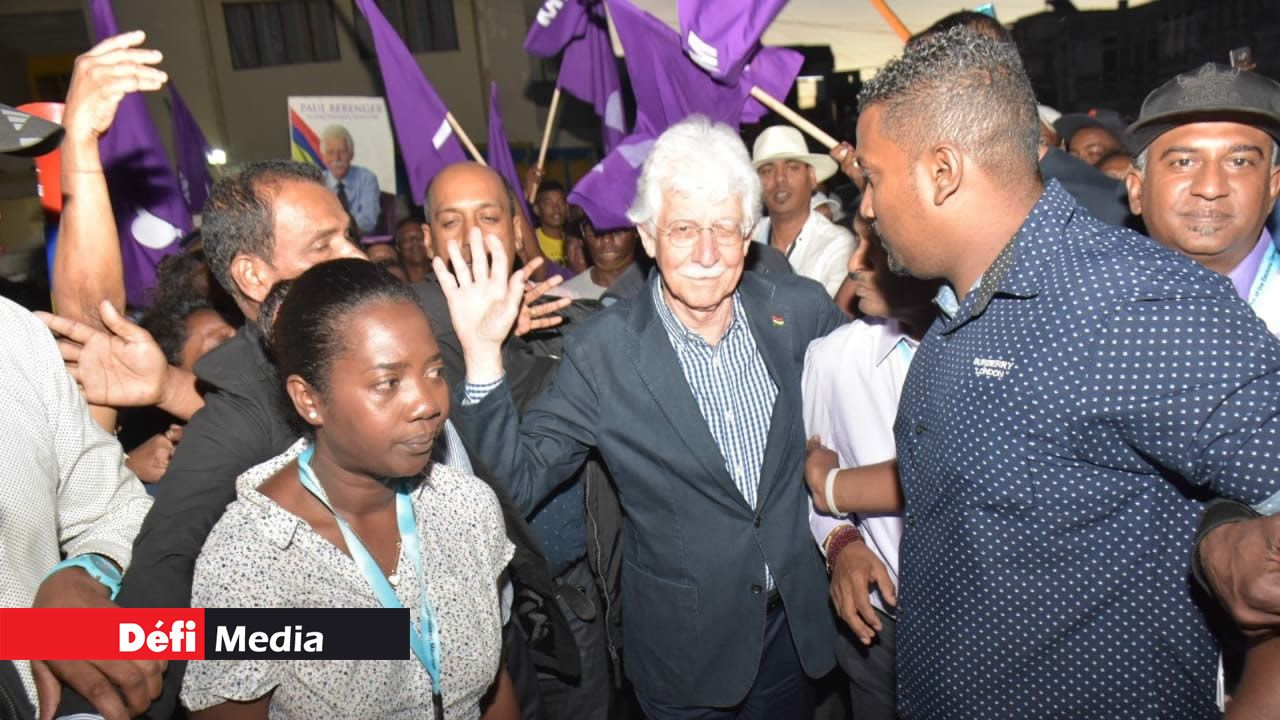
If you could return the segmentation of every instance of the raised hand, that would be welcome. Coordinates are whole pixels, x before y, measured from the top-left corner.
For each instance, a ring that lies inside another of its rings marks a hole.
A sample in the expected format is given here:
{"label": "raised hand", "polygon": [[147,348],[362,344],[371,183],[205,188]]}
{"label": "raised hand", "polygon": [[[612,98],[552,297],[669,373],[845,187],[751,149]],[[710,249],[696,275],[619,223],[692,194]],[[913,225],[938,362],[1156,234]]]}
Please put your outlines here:
{"label": "raised hand", "polygon": [[472,228],[468,240],[470,251],[470,267],[466,262],[457,243],[451,242],[448,250],[452,272],[441,257],[432,258],[432,265],[447,301],[455,332],[462,346],[466,369],[466,378],[469,382],[486,383],[502,378],[501,346],[511,333],[521,313],[525,278],[523,269],[508,275],[509,260],[500,240],[492,235],[482,238],[479,228]]}
{"label": "raised hand", "polygon": [[157,90],[168,80],[167,74],[154,67],[164,58],[159,51],[139,47],[147,37],[143,31],[134,31],[107,38],[77,58],[67,98],[63,120],[69,140],[94,140],[106,133],[110,127],[120,103],[127,94],[132,92]]}
{"label": "raised hand", "polygon": [[121,316],[109,301],[103,301],[99,307],[100,316],[107,330],[103,332],[75,320],[41,312],[35,313],[57,337],[59,349],[69,372],[80,386],[87,403],[111,407],[149,406],[158,404],[163,398],[170,368],[162,350],[147,331]]}

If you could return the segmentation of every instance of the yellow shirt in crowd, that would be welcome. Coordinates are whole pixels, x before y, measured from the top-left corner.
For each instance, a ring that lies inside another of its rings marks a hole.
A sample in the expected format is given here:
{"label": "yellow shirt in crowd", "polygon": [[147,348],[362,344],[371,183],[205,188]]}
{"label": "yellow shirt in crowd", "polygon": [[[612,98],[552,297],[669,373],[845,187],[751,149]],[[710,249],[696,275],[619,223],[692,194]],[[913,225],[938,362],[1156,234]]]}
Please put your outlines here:
{"label": "yellow shirt in crowd", "polygon": [[563,238],[555,238],[545,234],[541,228],[536,228],[535,232],[539,245],[544,256],[549,260],[554,262],[563,264],[565,260],[565,255],[564,242]]}

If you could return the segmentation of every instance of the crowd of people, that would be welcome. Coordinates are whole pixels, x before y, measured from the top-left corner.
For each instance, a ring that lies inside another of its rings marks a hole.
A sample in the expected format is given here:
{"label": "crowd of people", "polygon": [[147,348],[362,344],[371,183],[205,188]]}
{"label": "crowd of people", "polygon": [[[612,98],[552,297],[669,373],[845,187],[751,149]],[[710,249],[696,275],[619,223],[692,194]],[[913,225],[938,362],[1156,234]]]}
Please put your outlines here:
{"label": "crowd of people", "polygon": [[0,298],[5,473],[0,501],[0,599],[6,607],[409,608],[411,660],[0,661],[0,693],[16,717],[195,718],[814,718],[818,679],[842,672],[855,718],[1258,718],[1280,716],[1280,314],[1280,245],[1270,228],[1280,190],[1280,84],[1247,69],[1208,62],[1153,89],[1132,124],[1107,110],[1063,115],[1037,102],[1014,43],[991,17],[962,11],[918,35],[861,90],[856,135],[821,155],[790,125],[767,127],[749,150],[736,130],[695,114],[665,129],[645,158],[625,227],[602,227],[567,202],[566,187],[533,169],[520,189],[480,163],[454,163],[434,176],[416,216],[391,224],[392,242],[363,244],[382,210],[341,126],[324,131],[324,168],[283,160],[254,162],[214,184],[197,230],[159,268],[149,308],[126,309],[121,257],[97,144],[126,93],[158,89],[167,79],[140,32],[110,38],[78,58],[61,127],[33,118],[0,130],[0,152],[33,156],[61,143],[64,208],[52,276],[55,314],[31,312]]}

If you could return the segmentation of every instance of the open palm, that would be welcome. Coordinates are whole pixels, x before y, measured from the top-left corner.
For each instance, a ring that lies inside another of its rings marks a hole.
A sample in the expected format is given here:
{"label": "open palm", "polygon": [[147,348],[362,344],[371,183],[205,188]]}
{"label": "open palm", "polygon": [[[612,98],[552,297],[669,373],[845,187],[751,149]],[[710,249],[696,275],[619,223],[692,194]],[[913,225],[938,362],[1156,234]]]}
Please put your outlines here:
{"label": "open palm", "polygon": [[500,240],[490,234],[482,243],[480,230],[473,229],[469,238],[471,262],[469,266],[456,243],[450,245],[449,251],[452,273],[442,258],[436,257],[432,262],[448,304],[453,325],[469,364],[475,358],[487,360],[500,356],[501,346],[512,330],[520,314],[524,293],[524,274],[521,270],[508,275],[509,260]]}
{"label": "open palm", "polygon": [[91,404],[115,407],[150,406],[160,401],[169,367],[163,352],[149,333],[121,316],[109,302],[104,301],[100,309],[105,331],[96,329],[71,319],[39,312],[39,317],[57,337],[59,349],[69,372],[81,387],[86,400]]}

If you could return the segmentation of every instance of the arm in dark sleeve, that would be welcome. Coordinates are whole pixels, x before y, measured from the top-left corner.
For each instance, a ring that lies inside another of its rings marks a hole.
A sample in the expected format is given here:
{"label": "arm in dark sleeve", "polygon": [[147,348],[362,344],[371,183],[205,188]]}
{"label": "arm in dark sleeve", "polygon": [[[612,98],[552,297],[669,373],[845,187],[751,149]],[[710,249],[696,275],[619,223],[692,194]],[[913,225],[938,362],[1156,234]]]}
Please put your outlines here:
{"label": "arm in dark sleeve", "polygon": [[474,404],[464,404],[465,388],[457,387],[451,417],[467,445],[505,486],[516,505],[526,517],[558,485],[579,468],[596,441],[595,429],[598,417],[598,394],[581,366],[571,338],[550,387],[537,399],[521,421],[517,413],[509,384],[505,381]]}
{"label": "arm in dark sleeve", "polygon": [[189,605],[195,560],[213,526],[236,496],[235,481],[239,474],[274,455],[278,449],[271,446],[271,430],[262,424],[259,413],[245,399],[214,391],[206,396],[206,404],[187,425],[168,469],[158,485],[154,503],[134,543],[133,560],[124,577],[117,603],[126,607],[185,607]]}
{"label": "arm in dark sleeve", "polygon": [[1280,344],[1246,305],[1233,296],[1128,302],[1116,311],[1101,327],[1091,352],[1081,354],[1090,378],[1086,401],[1094,405],[1090,413],[1118,432],[1129,446],[1161,467],[1173,470],[1191,484],[1210,489],[1218,495],[1250,504],[1262,502],[1280,491],[1280,463],[1273,450],[1280,445]]}

